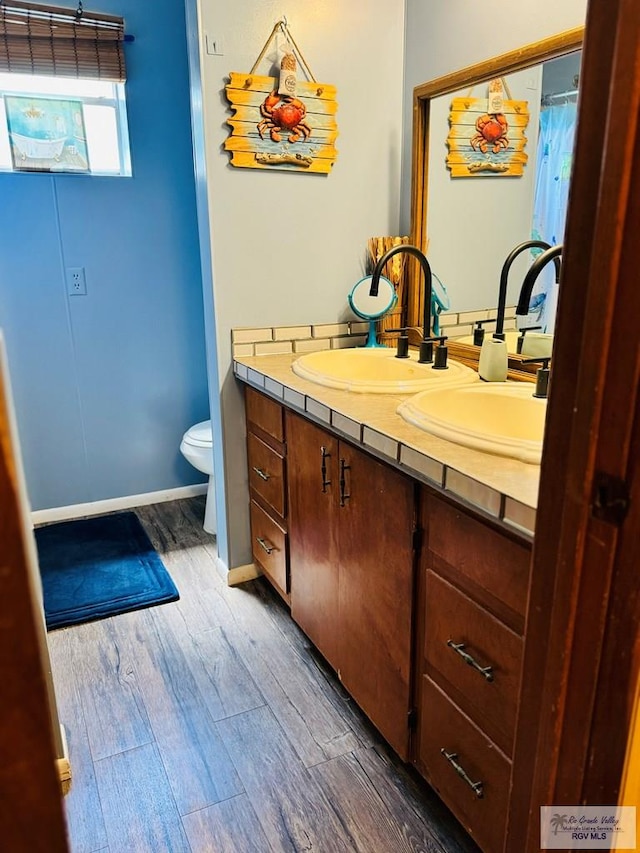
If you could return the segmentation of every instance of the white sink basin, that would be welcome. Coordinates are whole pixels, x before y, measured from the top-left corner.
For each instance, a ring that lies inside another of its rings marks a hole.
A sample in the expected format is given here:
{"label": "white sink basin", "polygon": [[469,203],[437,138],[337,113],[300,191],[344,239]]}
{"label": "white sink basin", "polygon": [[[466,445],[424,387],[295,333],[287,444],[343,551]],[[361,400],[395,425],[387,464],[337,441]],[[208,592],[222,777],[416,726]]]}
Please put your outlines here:
{"label": "white sink basin", "polygon": [[460,445],[534,464],[540,464],[546,411],[546,400],[533,397],[534,383],[482,383],[469,386],[428,390],[402,403],[397,411],[406,421],[427,432]]}
{"label": "white sink basin", "polygon": [[399,359],[395,357],[395,350],[388,348],[353,348],[348,349],[320,351],[303,355],[293,363],[292,369],[299,377],[330,388],[367,393],[413,394],[430,387],[445,387],[478,381],[477,374],[471,368],[450,359],[446,370],[434,370],[431,365],[421,364],[417,361],[417,354],[412,353],[409,359]]}

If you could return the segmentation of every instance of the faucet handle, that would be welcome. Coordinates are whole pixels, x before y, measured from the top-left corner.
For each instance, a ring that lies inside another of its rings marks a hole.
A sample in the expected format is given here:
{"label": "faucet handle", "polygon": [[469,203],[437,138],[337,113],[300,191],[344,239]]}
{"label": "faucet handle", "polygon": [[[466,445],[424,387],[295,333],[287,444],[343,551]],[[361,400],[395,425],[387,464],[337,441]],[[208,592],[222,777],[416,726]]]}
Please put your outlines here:
{"label": "faucet handle", "polygon": [[475,325],[476,327],[473,332],[473,344],[476,346],[481,346],[484,340],[485,332],[484,325],[488,323],[495,323],[498,321],[494,318],[495,319],[491,319],[475,321]]}
{"label": "faucet handle", "polygon": [[548,391],[550,378],[550,371],[549,364],[552,357],[539,357],[535,358],[522,359],[522,364],[531,363],[536,363],[541,365],[536,374],[536,387],[533,396],[537,398],[547,399],[548,395]]}
{"label": "faucet handle", "polygon": [[517,353],[520,354],[522,353],[523,346],[526,333],[532,331],[537,331],[542,329],[542,327],[538,325],[539,326],[533,326],[523,327],[519,328],[520,334],[517,340]]}
{"label": "faucet handle", "polygon": [[418,362],[430,364],[433,362],[433,343],[438,342],[443,346],[448,336],[431,336],[429,337],[424,337],[420,345],[419,356]]}

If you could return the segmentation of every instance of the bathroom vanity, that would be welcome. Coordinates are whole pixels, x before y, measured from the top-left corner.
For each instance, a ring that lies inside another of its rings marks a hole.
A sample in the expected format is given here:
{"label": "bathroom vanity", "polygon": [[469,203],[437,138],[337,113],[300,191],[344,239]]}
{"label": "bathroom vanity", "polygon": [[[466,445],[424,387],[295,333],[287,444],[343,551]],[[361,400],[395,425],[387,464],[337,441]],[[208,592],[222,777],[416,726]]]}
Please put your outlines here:
{"label": "bathroom vanity", "polygon": [[[514,509],[533,486],[538,468],[511,460],[487,457],[494,472],[490,487],[478,479],[471,491],[462,474],[428,457],[421,463],[402,450],[416,428],[395,424],[398,398],[356,394],[320,388],[293,376],[286,358],[264,357],[236,361],[236,374],[245,384],[253,556],[258,567],[290,606],[293,618],[335,670],[345,688],[401,758],[414,764],[486,853],[499,853],[504,843],[519,684],[532,536],[521,524],[533,524],[533,507],[529,516]],[[364,412],[372,406],[379,409],[376,431],[367,426]],[[335,410],[346,395],[351,418]],[[399,442],[390,425],[384,434],[380,423],[391,421],[404,439]],[[496,471],[502,467],[504,492],[497,493]],[[524,482],[506,492],[515,470]],[[473,452],[457,448],[458,460]],[[432,446],[443,447],[449,443],[433,439]]]}

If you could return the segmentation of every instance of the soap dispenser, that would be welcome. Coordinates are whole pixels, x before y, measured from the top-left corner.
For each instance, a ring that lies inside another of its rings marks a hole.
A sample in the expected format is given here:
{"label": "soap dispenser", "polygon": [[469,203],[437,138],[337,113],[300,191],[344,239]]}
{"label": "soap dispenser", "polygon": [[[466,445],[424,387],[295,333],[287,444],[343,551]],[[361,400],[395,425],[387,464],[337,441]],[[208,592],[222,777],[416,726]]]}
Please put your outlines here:
{"label": "soap dispenser", "polygon": [[485,338],[481,346],[478,368],[478,373],[481,379],[490,382],[503,382],[507,380],[508,362],[508,357],[506,341],[493,338]]}

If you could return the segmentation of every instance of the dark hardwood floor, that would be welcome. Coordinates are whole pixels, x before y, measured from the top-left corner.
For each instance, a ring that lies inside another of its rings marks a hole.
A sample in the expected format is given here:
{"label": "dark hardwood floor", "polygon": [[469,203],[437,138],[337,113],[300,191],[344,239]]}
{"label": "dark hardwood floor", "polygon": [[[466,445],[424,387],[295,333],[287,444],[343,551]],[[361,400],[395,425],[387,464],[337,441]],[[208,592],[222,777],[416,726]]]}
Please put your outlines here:
{"label": "dark hardwood floor", "polygon": [[359,711],[264,580],[254,581],[237,588],[226,587],[215,566],[216,540],[201,529],[205,500],[200,498],[139,508],[138,514],[180,591],[180,601],[48,634],[61,720],[67,730],[73,774],[72,790],[65,799],[71,847],[74,853],[269,853],[273,851],[357,851],[361,853],[473,853],[479,851],[428,787],[398,760]]}

